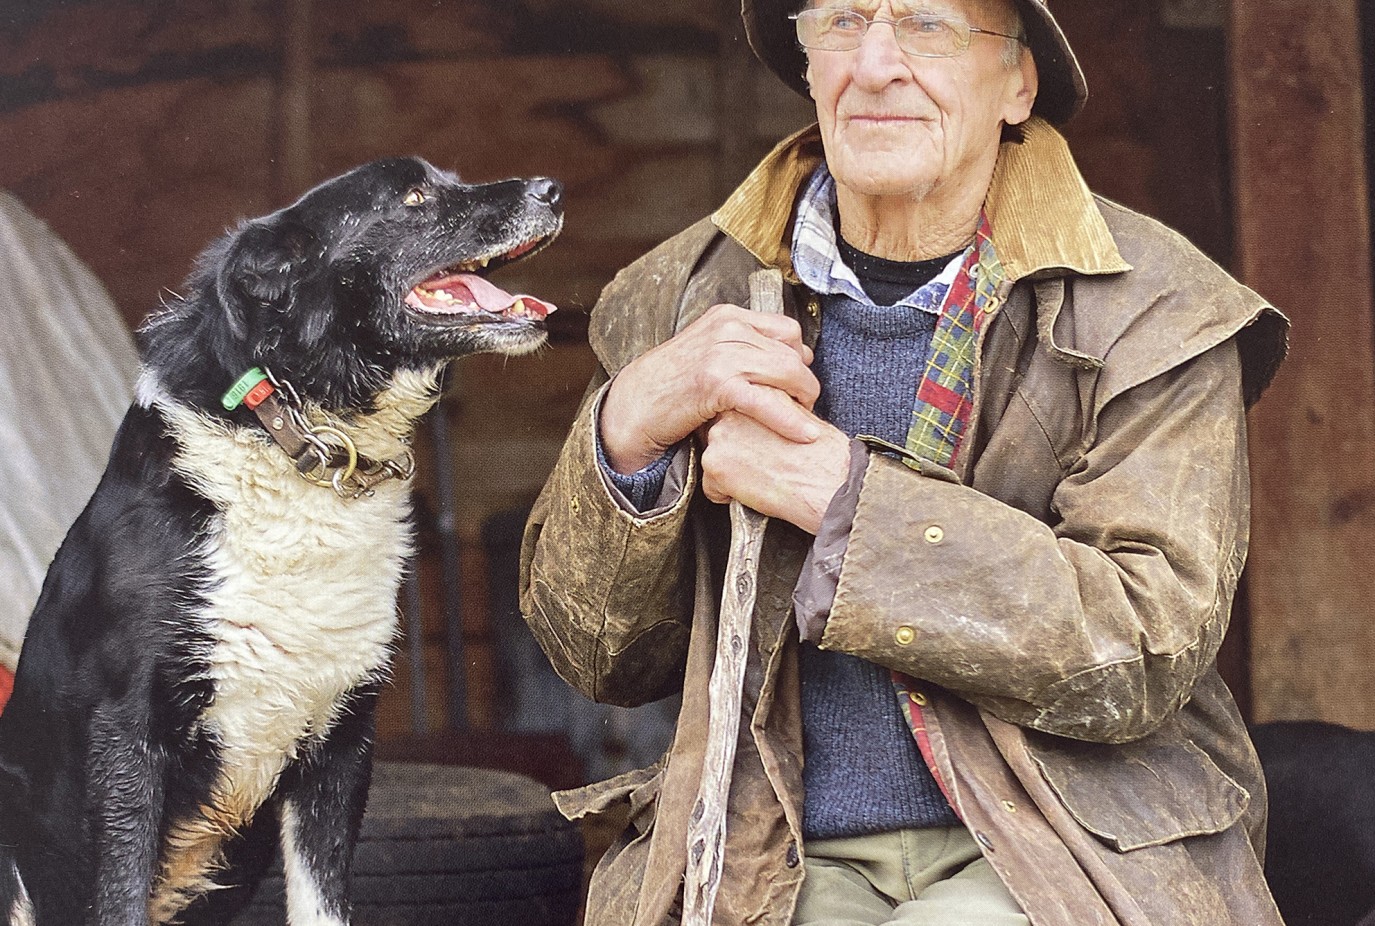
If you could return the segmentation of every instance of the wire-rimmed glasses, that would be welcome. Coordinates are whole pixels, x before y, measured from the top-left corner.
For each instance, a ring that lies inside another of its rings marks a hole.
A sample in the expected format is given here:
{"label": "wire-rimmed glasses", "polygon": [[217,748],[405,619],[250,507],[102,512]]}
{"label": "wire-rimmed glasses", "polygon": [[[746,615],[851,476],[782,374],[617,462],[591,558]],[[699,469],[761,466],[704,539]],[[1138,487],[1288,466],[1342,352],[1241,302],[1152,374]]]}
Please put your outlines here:
{"label": "wire-rimmed glasses", "polygon": [[919,12],[893,20],[868,18],[854,10],[823,7],[805,10],[790,16],[795,22],[798,42],[810,50],[847,51],[859,48],[872,24],[884,23],[892,26],[898,46],[906,53],[914,56],[936,58],[957,56],[968,48],[974,35],[989,35],[1017,41],[1026,45],[1025,37],[978,28],[959,18],[935,13]]}

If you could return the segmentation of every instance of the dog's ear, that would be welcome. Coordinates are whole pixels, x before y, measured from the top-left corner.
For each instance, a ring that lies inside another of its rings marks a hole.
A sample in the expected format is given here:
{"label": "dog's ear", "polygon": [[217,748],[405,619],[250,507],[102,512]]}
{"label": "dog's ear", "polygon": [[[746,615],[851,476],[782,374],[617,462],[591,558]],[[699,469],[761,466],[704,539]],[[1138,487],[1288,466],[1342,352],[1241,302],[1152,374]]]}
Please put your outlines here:
{"label": "dog's ear", "polygon": [[251,222],[238,231],[218,274],[217,290],[231,326],[239,336],[245,335],[247,314],[253,307],[272,307],[282,310],[289,309],[302,260],[315,248],[315,236],[309,229],[284,217]]}

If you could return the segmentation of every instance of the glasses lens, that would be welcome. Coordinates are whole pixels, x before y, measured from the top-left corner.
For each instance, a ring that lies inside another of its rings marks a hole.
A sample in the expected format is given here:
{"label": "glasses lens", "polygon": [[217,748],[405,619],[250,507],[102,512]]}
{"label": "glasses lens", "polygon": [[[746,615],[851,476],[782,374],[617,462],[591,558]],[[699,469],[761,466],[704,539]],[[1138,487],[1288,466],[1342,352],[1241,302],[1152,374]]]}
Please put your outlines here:
{"label": "glasses lens", "polygon": [[968,45],[969,37],[968,26],[939,16],[928,14],[918,14],[900,18],[894,26],[899,47],[909,54],[926,57],[947,57],[957,55]]}
{"label": "glasses lens", "polygon": [[852,11],[821,8],[807,10],[797,14],[796,21],[798,40],[804,47],[825,50],[850,50],[860,47],[869,22],[861,15]]}

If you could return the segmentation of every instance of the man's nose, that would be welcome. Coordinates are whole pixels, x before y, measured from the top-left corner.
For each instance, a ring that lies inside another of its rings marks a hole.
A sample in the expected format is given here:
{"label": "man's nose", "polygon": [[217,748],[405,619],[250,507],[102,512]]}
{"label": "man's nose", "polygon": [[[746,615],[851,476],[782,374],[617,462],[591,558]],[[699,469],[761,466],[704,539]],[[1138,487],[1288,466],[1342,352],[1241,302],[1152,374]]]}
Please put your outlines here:
{"label": "man's nose", "polygon": [[897,43],[895,24],[885,20],[880,20],[871,23],[856,52],[855,80],[868,88],[877,89],[906,74],[906,55]]}

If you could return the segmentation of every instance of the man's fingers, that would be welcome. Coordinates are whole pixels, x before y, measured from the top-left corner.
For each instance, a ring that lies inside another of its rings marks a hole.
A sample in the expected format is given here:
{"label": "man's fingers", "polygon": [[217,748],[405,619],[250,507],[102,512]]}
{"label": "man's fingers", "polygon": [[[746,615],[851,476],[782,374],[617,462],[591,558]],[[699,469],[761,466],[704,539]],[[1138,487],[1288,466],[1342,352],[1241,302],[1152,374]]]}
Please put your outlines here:
{"label": "man's fingers", "polygon": [[701,325],[705,328],[721,327],[725,329],[734,324],[743,326],[766,338],[787,345],[804,358],[810,351],[803,342],[800,324],[789,316],[758,313],[732,304],[718,304],[713,306],[688,328]]}
{"label": "man's fingers", "polygon": [[[656,459],[665,449],[724,412],[738,408],[796,443],[814,440],[816,432],[807,425],[806,414],[819,396],[819,384],[810,369],[811,351],[801,342],[801,330],[796,320],[754,312],[725,303],[712,308],[672,338],[646,352],[618,373],[605,399],[599,423],[603,447],[614,470],[628,473]],[[762,397],[754,393],[778,392],[778,396]],[[790,408],[789,403],[802,405],[802,410]]]}
{"label": "man's fingers", "polygon": [[815,376],[796,354],[775,352],[770,356],[764,356],[752,351],[750,356],[742,357],[732,353],[716,357],[699,371],[698,393],[709,405],[703,410],[705,418],[714,418],[721,413],[734,409],[744,411],[764,400],[756,392],[775,392],[809,410],[814,405],[820,393],[820,386]]}
{"label": "man's fingers", "polygon": [[818,418],[789,394],[777,388],[747,383],[733,391],[734,400],[730,409],[750,418],[787,440],[797,443],[810,443],[818,439],[823,432],[822,425]]}
{"label": "man's fingers", "polygon": [[736,500],[763,514],[780,517],[814,534],[831,500],[848,475],[850,463],[850,439],[830,424],[821,423],[823,434],[811,443],[790,442],[741,412],[727,412],[704,430],[700,460],[702,490],[709,500],[720,503]]}

